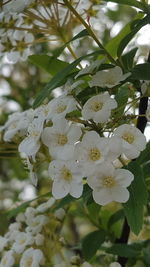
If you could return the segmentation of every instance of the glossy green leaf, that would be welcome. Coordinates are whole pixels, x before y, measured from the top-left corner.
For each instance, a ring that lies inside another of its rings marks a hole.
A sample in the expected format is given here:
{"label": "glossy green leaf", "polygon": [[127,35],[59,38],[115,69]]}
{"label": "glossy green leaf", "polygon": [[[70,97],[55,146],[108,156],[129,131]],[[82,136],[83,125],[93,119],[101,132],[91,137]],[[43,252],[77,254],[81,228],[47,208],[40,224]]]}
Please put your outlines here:
{"label": "glossy green leaf", "polygon": [[130,71],[132,69],[133,65],[133,61],[136,53],[138,49],[136,46],[135,48],[134,48],[125,54],[121,57],[121,62],[122,62],[125,69]]}
{"label": "glossy green leaf", "polygon": [[85,29],[83,30],[75,36],[69,41],[67,42],[62,46],[58,48],[53,51],[53,57],[56,58],[59,56],[60,56],[60,55],[70,42],[71,42],[86,36],[89,36],[89,34],[87,30]]}
{"label": "glossy green leaf", "polygon": [[35,100],[33,104],[33,108],[35,108],[39,106],[43,101],[50,93],[52,90],[64,84],[66,80],[65,79],[76,67],[80,62],[82,60],[87,57],[100,53],[103,53],[103,50],[100,50],[96,51],[87,55],[81,57],[76,60],[70,64],[62,70],[60,71],[55,75],[53,77],[43,89],[39,94]]}
{"label": "glossy green leaf", "polygon": [[131,32],[128,33],[121,41],[118,47],[117,52],[118,57],[120,57],[122,53],[127,45],[132,39],[135,35],[141,28],[147,24],[149,24],[150,22],[150,14],[149,14],[142,19],[138,20],[136,24],[135,23],[133,24],[132,22],[131,27]]}
{"label": "glossy green leaf", "polygon": [[124,218],[124,214],[123,209],[121,209],[119,210],[113,214],[110,218],[108,222],[108,229],[111,227],[113,227],[111,226],[120,220]]}
{"label": "glossy green leaf", "polygon": [[131,79],[146,80],[150,80],[150,63],[145,63],[141,64],[137,64],[131,71],[132,75]]}
{"label": "glossy green leaf", "polygon": [[95,255],[97,251],[100,247],[101,245],[105,240],[105,232],[102,230],[98,230],[88,234],[82,241],[82,247],[83,255],[85,259],[85,260],[89,260]]}
{"label": "glossy green leaf", "polygon": [[43,69],[52,75],[53,75],[60,71],[64,68],[70,64],[68,63],[58,59],[56,59],[52,56],[44,55],[32,55],[28,57],[29,61],[39,67]]}
{"label": "glossy green leaf", "polygon": [[134,181],[133,181],[128,189],[130,193],[130,197],[128,201],[127,202],[123,204],[124,211],[129,225],[131,230],[132,231],[133,231],[137,236],[142,228],[143,222],[143,212],[144,206],[147,202],[147,195],[148,197],[147,189],[144,182],[142,170],[138,163],[134,161],[128,165],[128,170],[132,172],[134,176]]}
{"label": "glossy green leaf", "polygon": [[135,249],[134,246],[130,245],[122,244],[114,244],[113,246],[107,249],[107,252],[112,254],[117,255],[121,257],[131,258],[136,257],[140,254],[141,249],[138,250],[137,247]]}
{"label": "glossy green leaf", "polygon": [[123,113],[127,103],[129,95],[129,91],[128,87],[124,86],[123,86],[119,88],[117,94],[115,96],[115,100],[116,100],[118,105],[116,109],[114,111],[115,117],[117,118],[121,117]]}
{"label": "glossy green leaf", "polygon": [[150,161],[150,141],[149,141],[146,146],[145,150],[141,152],[141,153],[137,160],[135,161],[139,164],[143,164],[144,162],[144,164],[148,161]]}
{"label": "glossy green leaf", "polygon": [[103,0],[106,2],[112,2],[120,4],[129,5],[129,6],[138,8],[144,11],[147,11],[148,10],[148,6],[145,4],[135,0]]}

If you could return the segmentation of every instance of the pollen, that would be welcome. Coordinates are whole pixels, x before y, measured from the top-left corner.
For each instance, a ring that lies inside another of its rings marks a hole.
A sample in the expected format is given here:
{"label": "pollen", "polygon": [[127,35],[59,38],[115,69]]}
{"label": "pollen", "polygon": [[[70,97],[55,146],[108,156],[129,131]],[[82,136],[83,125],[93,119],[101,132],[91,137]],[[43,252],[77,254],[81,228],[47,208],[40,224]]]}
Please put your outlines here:
{"label": "pollen", "polygon": [[103,178],[103,186],[107,188],[109,188],[113,187],[116,183],[117,182],[113,179],[115,178],[111,176],[107,176]]}
{"label": "pollen", "polygon": [[89,150],[89,156],[90,160],[95,161],[99,160],[101,156],[101,155],[100,151],[96,148],[93,148]]}
{"label": "pollen", "polygon": [[66,135],[60,134],[58,134],[58,138],[57,143],[60,145],[65,145],[66,144],[68,140]]}
{"label": "pollen", "polygon": [[134,136],[130,133],[124,133],[122,136],[123,139],[130,144],[132,144],[134,140]]}
{"label": "pollen", "polygon": [[65,111],[67,106],[65,105],[58,105],[56,109],[57,114],[58,113],[63,113],[61,112]]}
{"label": "pollen", "polygon": [[102,109],[103,105],[103,103],[102,102],[94,101],[91,106],[91,109],[96,112]]}
{"label": "pollen", "polygon": [[61,170],[61,175],[64,180],[69,182],[72,178],[72,174],[69,169],[68,169],[65,167],[64,166]]}

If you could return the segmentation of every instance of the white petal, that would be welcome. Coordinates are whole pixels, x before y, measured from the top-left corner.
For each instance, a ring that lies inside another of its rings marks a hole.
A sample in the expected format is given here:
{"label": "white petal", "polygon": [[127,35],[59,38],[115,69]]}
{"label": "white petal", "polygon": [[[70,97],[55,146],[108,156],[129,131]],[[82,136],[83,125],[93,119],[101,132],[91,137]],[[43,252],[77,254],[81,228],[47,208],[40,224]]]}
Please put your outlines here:
{"label": "white petal", "polygon": [[82,195],[83,189],[83,184],[79,183],[81,184],[75,183],[71,183],[70,194],[71,195],[76,198],[78,198]]}
{"label": "white petal", "polygon": [[95,202],[101,205],[105,205],[113,201],[112,196],[110,192],[110,190],[104,188],[100,188],[99,191],[95,191],[94,189],[93,194],[93,198]]}
{"label": "white petal", "polygon": [[52,188],[52,193],[54,197],[54,198],[59,199],[60,199],[64,197],[69,193],[70,189],[70,184],[60,180],[54,180]]}
{"label": "white petal", "polygon": [[120,186],[116,187],[113,187],[111,190],[112,197],[113,201],[120,202],[120,203],[124,203],[128,201],[129,197],[129,193],[127,189],[122,187],[118,187]]}

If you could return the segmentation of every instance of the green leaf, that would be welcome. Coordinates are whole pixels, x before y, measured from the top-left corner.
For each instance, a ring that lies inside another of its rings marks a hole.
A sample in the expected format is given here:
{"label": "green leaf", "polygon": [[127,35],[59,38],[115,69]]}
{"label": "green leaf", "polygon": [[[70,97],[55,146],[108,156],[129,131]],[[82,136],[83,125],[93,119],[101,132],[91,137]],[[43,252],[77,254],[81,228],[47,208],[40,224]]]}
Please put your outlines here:
{"label": "green leaf", "polygon": [[138,20],[136,19],[140,19],[144,16],[142,15],[144,14],[138,13],[135,17],[133,21],[128,23],[122,28],[120,32],[107,43],[105,47],[106,47],[106,50],[110,53],[112,57],[116,58],[117,54],[117,50],[120,43],[123,38],[125,38],[125,36],[131,32],[131,23],[133,23]]}
{"label": "green leaf", "polygon": [[121,209],[119,210],[113,214],[110,218],[108,222],[108,229],[111,227],[113,227],[111,226],[120,220],[124,218],[124,214],[123,209]]}
{"label": "green leaf", "polygon": [[100,247],[101,245],[105,240],[105,232],[102,230],[98,230],[88,234],[82,241],[82,247],[83,255],[85,259],[85,260],[89,260],[95,255],[97,251]]}
{"label": "green leaf", "polygon": [[115,96],[115,100],[116,100],[118,105],[116,109],[112,112],[114,113],[116,118],[117,118],[121,117],[123,113],[127,103],[129,95],[129,91],[128,87],[124,86],[123,86],[119,88],[117,94]]}
{"label": "green leaf", "polygon": [[85,29],[83,30],[75,36],[69,41],[62,46],[58,48],[53,51],[53,57],[56,58],[59,56],[60,56],[60,55],[70,42],[71,42],[86,36],[89,36],[89,34],[87,30]]}
{"label": "green leaf", "polygon": [[149,248],[145,248],[141,251],[143,252],[143,256],[144,262],[146,265],[147,266],[149,266],[150,262],[150,257]]}
{"label": "green leaf", "polygon": [[146,178],[150,177],[150,160],[149,162],[143,165],[142,164],[143,173],[143,177]]}
{"label": "green leaf", "polygon": [[133,61],[136,53],[138,49],[136,46],[135,48],[134,48],[125,54],[121,57],[121,60],[125,69],[130,71],[132,69],[133,65]]}
{"label": "green leaf", "polygon": [[60,71],[64,68],[70,64],[68,63],[58,59],[56,59],[52,56],[44,55],[32,55],[28,57],[29,61],[39,67],[43,69],[52,75],[53,75]]}
{"label": "green leaf", "polygon": [[145,4],[135,0],[103,0],[106,2],[114,2],[120,4],[129,5],[129,6],[138,8],[144,11],[148,11],[148,5]]}
{"label": "green leaf", "polygon": [[146,146],[145,150],[141,152],[140,156],[139,156],[137,160],[136,158],[136,162],[139,164],[143,164],[144,162],[144,164],[149,161],[150,161],[150,141],[149,141]]}
{"label": "green leaf", "polygon": [[144,182],[143,177],[142,169],[136,161],[133,162],[131,162],[128,166],[128,170],[132,172],[134,176],[134,180],[131,184],[129,188],[130,196],[129,200],[125,203],[123,205],[124,211],[129,225],[132,231],[133,231],[137,236],[142,228],[143,220],[143,212],[144,206],[147,202],[147,195],[148,197],[147,189]]}
{"label": "green leaf", "polygon": [[87,57],[91,56],[95,54],[101,53],[105,52],[103,50],[100,50],[96,51],[87,55],[81,57],[76,60],[70,64],[62,70],[60,71],[55,75],[53,77],[43,89],[39,94],[35,100],[33,104],[33,108],[35,108],[39,106],[43,101],[50,93],[52,90],[64,84],[65,83],[65,79],[75,68],[80,62],[82,60]]}
{"label": "green leaf", "polygon": [[136,24],[132,22],[131,26],[135,25],[133,26],[135,27],[131,27],[134,28],[130,30],[132,31],[126,35],[121,41],[118,47],[117,52],[118,57],[120,57],[122,53],[127,45],[132,39],[137,32],[144,26],[147,24],[149,24],[150,20],[150,14],[149,14],[142,19],[138,20]]}
{"label": "green leaf", "polygon": [[72,197],[71,195],[68,195],[61,200],[60,201],[58,204],[57,203],[54,209],[55,210],[56,210],[65,206],[66,205],[70,204],[71,202],[77,200],[77,199]]}
{"label": "green leaf", "polygon": [[145,63],[141,64],[137,64],[131,71],[132,74],[131,79],[144,80],[150,80],[150,63]]}
{"label": "green leaf", "polygon": [[108,253],[109,253],[120,256],[121,257],[131,258],[136,257],[140,254],[141,249],[138,250],[137,247],[135,249],[132,245],[120,244],[114,244],[114,245],[106,250],[107,252]]}
{"label": "green leaf", "polygon": [[77,118],[82,116],[81,113],[81,111],[77,110],[75,110],[66,114],[66,118],[77,117]]}

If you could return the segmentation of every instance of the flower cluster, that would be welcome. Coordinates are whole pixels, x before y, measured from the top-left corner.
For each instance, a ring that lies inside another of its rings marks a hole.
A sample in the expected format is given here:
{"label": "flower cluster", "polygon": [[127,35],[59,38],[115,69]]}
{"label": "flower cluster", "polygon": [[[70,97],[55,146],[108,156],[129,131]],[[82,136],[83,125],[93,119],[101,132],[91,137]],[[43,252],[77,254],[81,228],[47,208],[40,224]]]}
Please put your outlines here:
{"label": "flower cluster", "polygon": [[[82,196],[83,188],[85,181],[92,190],[93,198],[96,203],[103,205],[115,201],[123,203],[127,201],[129,197],[128,187],[134,179],[133,175],[129,170],[121,168],[117,163],[123,157],[128,160],[137,158],[146,145],[146,140],[143,134],[134,126],[130,124],[124,124],[117,126],[113,130],[109,127],[109,123],[113,120],[113,115],[112,111],[117,108],[117,103],[113,95],[111,96],[108,91],[102,92],[92,96],[82,105],[74,94],[72,89],[43,105],[34,110],[31,109],[25,112],[12,114],[6,123],[3,127],[4,133],[3,137],[5,141],[18,140],[19,144],[19,152],[24,153],[27,159],[28,167],[35,183],[37,182],[35,174],[34,165],[40,151],[44,148],[47,152],[49,164],[48,170],[49,176],[53,182],[52,185],[52,194],[56,199],[60,199],[64,197],[69,193],[73,197],[78,198]],[[94,88],[96,81],[96,86],[103,87],[110,88],[110,82],[112,87],[117,85],[128,77],[130,74],[123,74],[119,67],[113,67],[106,72],[102,71],[95,72],[89,83]],[[79,112],[80,114],[78,118],[71,117],[72,112]],[[111,82],[107,81],[110,76]],[[85,68],[84,74],[87,72]]]}
{"label": "flower cluster", "polygon": [[62,220],[65,215],[65,211],[63,209],[59,209],[52,215],[49,211],[55,202],[54,198],[50,198],[49,200],[41,204],[36,208],[30,207],[26,208],[25,213],[19,213],[16,218],[16,222],[9,225],[9,230],[4,236],[0,236],[0,257],[1,255],[0,267],[10,267],[15,264],[19,264],[19,266],[26,267],[28,266],[33,267],[38,267],[44,264],[46,259],[47,250],[48,254],[51,246],[51,242],[50,238],[51,234],[51,228],[53,223],[58,225],[57,221]]}

